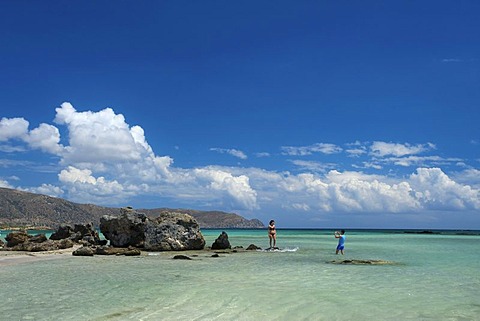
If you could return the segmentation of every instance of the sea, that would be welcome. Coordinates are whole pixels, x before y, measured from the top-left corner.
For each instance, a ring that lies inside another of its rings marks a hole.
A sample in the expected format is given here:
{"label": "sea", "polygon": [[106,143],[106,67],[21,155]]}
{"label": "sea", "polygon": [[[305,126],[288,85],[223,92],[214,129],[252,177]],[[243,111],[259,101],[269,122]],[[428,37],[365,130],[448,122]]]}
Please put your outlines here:
{"label": "sea", "polygon": [[[277,251],[241,251],[220,254],[215,258],[209,251],[183,252],[193,260],[173,260],[173,252],[160,252],[134,257],[111,256],[78,257],[64,255],[59,258],[0,266],[0,320],[221,320],[406,320],[480,320],[480,231],[434,231],[430,233],[401,230],[346,230],[345,255],[335,254],[337,239],[333,237],[334,230],[312,229],[277,229]],[[269,247],[267,231],[254,229],[201,230],[209,246],[223,231],[227,232],[231,245],[245,248],[252,244],[264,248]],[[390,264],[374,265],[335,264],[347,260],[383,260]]]}

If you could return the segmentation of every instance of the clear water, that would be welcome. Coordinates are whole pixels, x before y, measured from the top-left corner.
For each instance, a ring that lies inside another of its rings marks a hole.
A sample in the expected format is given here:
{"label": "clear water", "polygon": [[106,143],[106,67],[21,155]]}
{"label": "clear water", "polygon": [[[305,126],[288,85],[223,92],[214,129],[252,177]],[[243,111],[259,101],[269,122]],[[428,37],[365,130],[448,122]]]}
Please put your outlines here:
{"label": "clear water", "polygon": [[[0,319],[5,320],[480,320],[480,236],[447,234],[437,235],[410,234],[388,231],[347,231],[345,256],[335,256],[336,241],[331,230],[278,230],[278,246],[290,251],[278,252],[254,252],[223,254],[213,259],[210,252],[198,252],[192,261],[172,260],[174,253],[160,253],[139,257],[66,257],[0,267],[0,282],[3,296],[0,302]],[[227,230],[231,244],[246,247],[252,243],[262,247],[268,247],[267,231],[253,230]],[[340,259],[379,259],[397,262],[397,265],[336,265],[328,262]],[[221,230],[204,230],[208,245],[220,234]]]}

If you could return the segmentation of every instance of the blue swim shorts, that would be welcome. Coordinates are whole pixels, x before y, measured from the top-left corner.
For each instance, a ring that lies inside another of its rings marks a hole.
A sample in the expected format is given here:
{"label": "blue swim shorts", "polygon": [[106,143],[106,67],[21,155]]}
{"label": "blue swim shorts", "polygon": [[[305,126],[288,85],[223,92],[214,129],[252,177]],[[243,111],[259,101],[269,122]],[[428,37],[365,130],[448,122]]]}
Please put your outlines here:
{"label": "blue swim shorts", "polygon": [[344,250],[344,245],[338,245],[336,249],[339,250]]}

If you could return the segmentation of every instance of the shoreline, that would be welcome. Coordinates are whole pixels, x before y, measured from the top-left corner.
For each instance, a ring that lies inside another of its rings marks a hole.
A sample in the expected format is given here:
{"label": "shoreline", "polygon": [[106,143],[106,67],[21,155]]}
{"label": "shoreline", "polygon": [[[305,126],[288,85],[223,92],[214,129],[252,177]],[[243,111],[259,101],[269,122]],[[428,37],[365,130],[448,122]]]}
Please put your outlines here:
{"label": "shoreline", "polygon": [[0,267],[38,261],[54,259],[64,258],[72,255],[73,251],[82,246],[80,245],[76,245],[71,248],[51,251],[35,252],[16,251],[0,250]]}

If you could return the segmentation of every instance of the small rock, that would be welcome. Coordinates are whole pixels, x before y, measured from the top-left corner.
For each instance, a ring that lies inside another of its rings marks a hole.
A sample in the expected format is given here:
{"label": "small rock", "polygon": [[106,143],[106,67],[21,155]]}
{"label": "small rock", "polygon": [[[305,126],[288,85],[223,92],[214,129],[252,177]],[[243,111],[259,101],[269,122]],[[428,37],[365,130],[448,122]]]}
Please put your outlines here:
{"label": "small rock", "polygon": [[72,255],[77,256],[94,256],[94,251],[91,247],[83,246],[73,252]]}
{"label": "small rock", "polygon": [[245,249],[250,251],[253,250],[261,250],[261,248],[253,244],[251,244]]}

